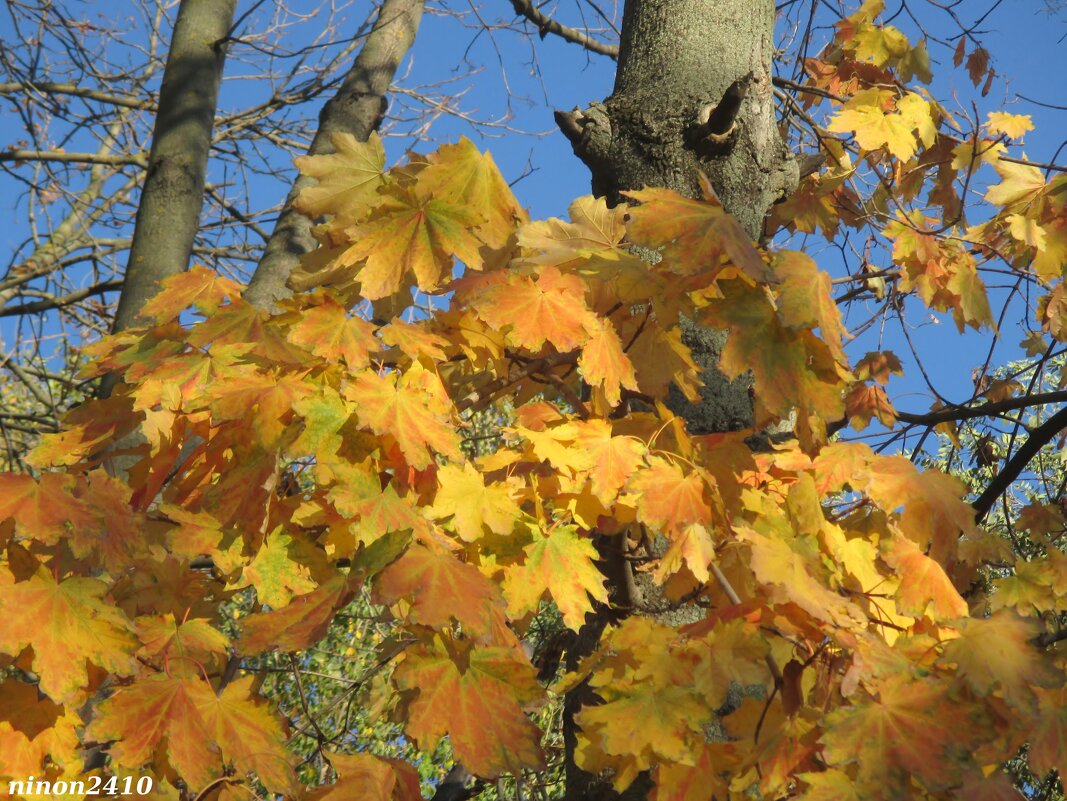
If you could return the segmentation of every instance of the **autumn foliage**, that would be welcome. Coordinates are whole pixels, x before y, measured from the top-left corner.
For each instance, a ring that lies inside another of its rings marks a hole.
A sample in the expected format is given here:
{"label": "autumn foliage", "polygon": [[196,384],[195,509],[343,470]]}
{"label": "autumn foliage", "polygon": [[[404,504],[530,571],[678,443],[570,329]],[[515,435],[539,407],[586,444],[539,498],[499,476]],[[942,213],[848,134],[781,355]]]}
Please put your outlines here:
{"label": "autumn foliage", "polygon": [[[286,727],[240,659],[314,647],[338,612],[361,593],[385,609],[397,632],[378,649],[375,708],[425,750],[447,736],[456,760],[480,778],[542,768],[546,758],[532,713],[585,681],[601,702],[580,710],[576,763],[624,788],[650,770],[656,801],[796,796],[807,800],[1016,798],[1002,764],[1028,743],[1032,772],[1067,771],[1067,677],[1054,616],[1067,610],[1067,559],[1054,546],[1016,564],[1000,536],[982,529],[957,479],[831,436],[838,423],[895,422],[883,385],[899,366],[892,354],[872,354],[850,365],[829,278],[805,252],[755,247],[707,187],[701,200],[646,187],[615,208],[589,196],[573,202],[568,220],[531,221],[490,158],[465,139],[387,169],[381,143],[336,136],[336,153],[298,164],[319,183],[299,197],[321,243],[291,282],[298,292],[271,315],[241,300],[241,287],[201,265],[171,280],[143,311],[144,327],[93,344],[91,376],[115,371],[123,380],[110,398],[86,403],[31,453],[34,475],[0,475],[0,778],[78,778],[89,749],[105,749],[104,776],[154,776],[157,798],[250,798],[249,789],[291,799],[419,799],[419,777],[410,764],[362,753],[329,755],[335,783],[307,791],[298,780]],[[898,194],[886,228],[900,289],[973,328],[994,324],[977,264],[993,251],[1043,281],[1042,324],[1053,337],[1067,337],[1061,274],[1067,242],[1066,181],[998,156],[1028,120],[996,114],[973,141],[954,137],[949,112],[907,81],[929,78],[926,51],[862,12],[843,22],[836,46],[809,64],[810,84],[833,95],[827,165],[773,212],[778,223],[831,237],[861,202],[847,178],[862,167],[883,170]],[[757,430],[793,416],[793,437],[752,449],[749,431],[696,436],[664,405],[670,385],[695,400],[700,376],[679,329],[682,316],[730,332],[719,366],[729,377],[751,372]],[[574,634],[601,620],[600,645],[553,678],[523,648],[532,621],[550,605]],[[961,175],[985,163],[999,174],[985,221],[964,230],[956,188]],[[479,456],[463,444],[472,414],[489,408],[507,416],[502,447]],[[636,615],[609,567],[615,557],[670,607]],[[256,605],[233,639],[220,626],[220,606],[251,587]],[[132,465],[121,477],[104,469],[121,455]],[[412,314],[412,294],[437,301]]]}

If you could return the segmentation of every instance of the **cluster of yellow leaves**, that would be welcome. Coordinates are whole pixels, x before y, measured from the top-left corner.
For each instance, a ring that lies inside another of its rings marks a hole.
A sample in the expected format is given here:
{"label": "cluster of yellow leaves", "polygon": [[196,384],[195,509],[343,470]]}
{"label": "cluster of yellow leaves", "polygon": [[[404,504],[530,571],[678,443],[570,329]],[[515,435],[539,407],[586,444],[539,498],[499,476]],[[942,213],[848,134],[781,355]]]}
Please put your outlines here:
{"label": "cluster of yellow leaves", "polygon": [[[416,798],[412,767],[368,755],[335,756],[336,784],[310,793],[297,787],[284,727],[250,678],[233,680],[234,659],[311,648],[361,587],[395,620],[399,634],[383,646],[375,709],[424,749],[448,736],[457,760],[484,778],[544,767],[539,731],[529,717],[547,697],[522,643],[541,605],[551,602],[573,632],[613,601],[601,565],[619,554],[672,602],[697,601],[704,610],[684,626],[634,617],[608,631],[598,649],[551,692],[586,685],[603,701],[580,710],[577,760],[590,771],[610,770],[620,790],[648,769],[659,801],[797,790],[807,798],[952,798],[1002,782],[991,770],[1030,736],[1035,768],[1064,770],[1062,658],[1032,644],[1043,628],[1037,613],[1067,610],[1061,563],[1005,578],[988,618],[981,600],[965,600],[995,542],[976,527],[958,481],[860,446],[828,443],[825,428],[848,411],[892,418],[888,400],[857,398],[858,381],[882,384],[900,365],[883,353],[849,366],[829,279],[804,253],[761,251],[713,199],[692,200],[658,188],[634,192],[632,208],[583,197],[570,206],[570,220],[529,221],[489,158],[465,141],[385,171],[380,143],[336,138],[337,154],[300,161],[318,183],[298,198],[302,211],[329,217],[296,285],[317,288],[268,315],[240,300],[240,287],[200,267],[173,279],[145,309],[145,326],[95,345],[93,373],[115,371],[125,379],[110,399],[87,404],[31,454],[40,477],[0,475],[0,666],[14,669],[0,691],[0,777],[74,775],[87,747],[107,742],[111,771],[150,773],[167,799],[217,786],[228,800],[253,776],[270,791],[292,798]],[[796,414],[796,440],[755,455],[737,434],[694,437],[663,403],[670,385],[695,398],[700,379],[679,331],[682,315],[730,332],[719,366],[730,376],[751,370],[758,426]],[[961,325],[991,323],[971,253],[924,230],[923,220],[901,219],[888,229],[904,282],[934,308],[952,309]],[[865,96],[857,137],[898,157],[931,143],[927,102],[909,94]],[[479,459],[464,456],[465,413],[505,401],[515,410],[503,450]],[[1058,202],[1043,184],[1029,193],[1002,188],[1000,199],[1033,243]],[[853,57],[881,69],[922,61],[891,32],[874,37],[861,15]],[[233,642],[220,631],[219,603],[241,590],[255,591],[256,605]],[[136,427],[128,482],[104,474],[105,447]],[[452,294],[448,310],[402,319],[412,290]],[[360,297],[374,302],[373,319],[351,311]],[[654,265],[635,257],[631,243],[660,254]],[[187,327],[178,318],[191,305],[205,318]],[[189,566],[207,557],[210,573]]]}

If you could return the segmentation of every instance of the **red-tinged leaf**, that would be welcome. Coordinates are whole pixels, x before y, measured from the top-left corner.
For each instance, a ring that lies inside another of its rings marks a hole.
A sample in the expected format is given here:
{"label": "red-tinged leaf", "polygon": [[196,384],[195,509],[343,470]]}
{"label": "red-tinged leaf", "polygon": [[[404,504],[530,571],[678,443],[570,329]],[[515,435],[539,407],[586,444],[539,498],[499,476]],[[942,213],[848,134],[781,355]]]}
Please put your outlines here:
{"label": "red-tinged leaf", "polygon": [[418,289],[428,292],[436,290],[444,280],[450,278],[454,255],[466,264],[480,264],[479,249],[482,244],[471,230],[484,220],[476,211],[445,199],[420,198],[398,188],[380,200],[370,218],[346,232],[351,244],[337,260],[342,265],[363,264],[356,277],[360,283],[362,297],[371,300],[386,298],[401,290],[412,277]]}
{"label": "red-tinged leaf", "polygon": [[524,548],[525,558],[524,564],[508,568],[503,587],[511,616],[516,619],[536,609],[547,592],[559,608],[564,624],[576,632],[585,621],[585,615],[593,609],[592,600],[607,602],[608,598],[603,576],[594,563],[599,556],[591,541],[579,535],[575,526],[557,526],[542,536],[535,535],[534,542]]}
{"label": "red-tinged leaf", "polygon": [[374,336],[375,326],[359,318],[350,317],[342,306],[329,296],[325,296],[322,303],[303,312],[301,320],[291,328],[288,336],[289,341],[333,363],[342,357],[350,370],[358,369],[369,365],[369,354],[380,349],[380,344]]}
{"label": "red-tinged leaf", "polygon": [[345,576],[338,574],[312,592],[296,598],[287,606],[280,610],[252,615],[242,621],[240,637],[237,644],[237,652],[247,655],[256,655],[272,649],[283,651],[300,651],[319,641],[326,633],[336,611],[352,599],[354,592]]}
{"label": "red-tinged leaf", "polygon": [[458,435],[450,421],[452,405],[438,377],[415,364],[398,378],[396,373],[381,375],[369,370],[359,373],[347,391],[347,398],[355,404],[361,424],[377,434],[394,438],[407,462],[417,470],[426,469],[433,461],[432,450],[452,458],[460,458]]}
{"label": "red-tinged leaf", "polygon": [[727,798],[729,794],[729,785],[725,778],[726,773],[736,769],[740,763],[740,752],[733,743],[709,743],[700,748],[693,765],[680,763],[665,762],[658,766],[655,776],[655,787],[652,801],[706,801],[710,798]]}
{"label": "red-tinged leaf", "polygon": [[1002,771],[998,771],[991,776],[986,776],[984,771],[974,771],[965,778],[960,788],[954,797],[959,801],[1026,801],[1026,797],[1014,786],[1013,779]]}
{"label": "red-tinged leaf", "polygon": [[538,279],[516,274],[510,275],[507,283],[492,285],[477,294],[471,301],[480,318],[493,328],[507,331],[506,338],[511,345],[535,351],[539,351],[546,341],[562,352],[572,350],[586,341],[600,323],[585,303],[585,285],[575,276],[561,273],[557,268],[549,266],[543,269]]}
{"label": "red-tinged leaf", "polygon": [[74,483],[70,476],[57,473],[44,473],[39,482],[28,476],[7,473],[0,475],[0,521],[13,516],[21,532],[36,539],[45,544],[54,544],[66,531],[64,523],[69,522],[76,527],[91,525],[92,519],[89,509],[71,493]]}
{"label": "red-tinged leaf", "polygon": [[726,258],[741,271],[756,281],[769,281],[773,275],[760,254],[735,218],[726,212],[718,202],[690,199],[666,189],[646,188],[624,193],[641,204],[628,210],[627,229],[631,239],[640,244],[662,251],[665,263],[673,271],[686,275],[708,272],[713,278],[721,268],[720,259]]}
{"label": "red-tinged leaf", "polygon": [[514,649],[493,647],[453,652],[438,644],[433,647],[421,645],[408,650],[393,676],[398,689],[418,692],[409,705],[406,731],[423,749],[432,750],[441,737],[447,734],[457,759],[475,775],[492,778],[506,772],[518,774],[524,769],[544,769],[544,760],[539,746],[540,732],[522,710],[542,697],[542,691],[528,662],[519,660]]}
{"label": "red-tinged leaf", "polygon": [[460,623],[466,632],[486,642],[491,642],[503,625],[504,604],[499,589],[476,568],[460,561],[453,555],[414,544],[404,555],[381,572],[374,583],[374,596],[377,602],[390,605],[403,598],[412,605],[407,617],[411,622],[439,629],[447,628],[453,619]]}
{"label": "red-tinged leaf", "polygon": [[210,692],[199,695],[196,700],[197,710],[202,718],[210,741],[218,744],[224,763],[233,764],[239,774],[253,772],[267,789],[276,793],[295,793],[299,785],[292,768],[292,758],[286,749],[286,737],[276,717],[262,700],[256,698],[254,691],[255,677],[250,676],[237,679],[226,686],[220,695]]}
{"label": "red-tinged leaf", "polygon": [[43,761],[49,757],[55,765],[81,765],[82,752],[77,730],[83,723],[73,710],[68,710],[40,694],[36,686],[13,678],[0,680],[0,776],[16,778],[42,774],[46,769]]}
{"label": "red-tinged leaf", "polygon": [[[479,251],[477,258],[465,262],[475,270],[504,265],[500,256],[506,256],[506,245],[519,224],[527,222],[528,216],[516,199],[488,153],[482,153],[463,136],[458,143],[444,145],[428,157],[429,165],[418,172],[415,192],[423,198],[447,198],[456,205],[475,210],[485,218],[472,229],[487,247],[485,252]],[[492,251],[504,251],[496,255]]]}
{"label": "red-tinged leaf", "polygon": [[418,771],[413,766],[399,760],[375,756],[368,753],[359,753],[350,755],[328,754],[328,760],[340,776],[336,783],[320,789],[308,796],[308,801],[351,801],[356,798],[362,801],[422,801]]}
{"label": "red-tinged leaf", "polygon": [[71,527],[68,541],[74,555],[79,558],[85,558],[94,553],[109,572],[116,575],[129,566],[138,558],[147,554],[153,543],[153,538],[149,536],[150,524],[146,517],[131,507],[132,493],[127,485],[102,470],[95,470],[88,474],[87,481],[79,481],[75,488],[75,494],[84,503],[92,518]]}
{"label": "red-tinged leaf", "polygon": [[139,653],[147,657],[160,657],[195,660],[202,663],[212,657],[225,657],[230,643],[229,638],[205,619],[195,618],[177,622],[173,614],[140,617],[135,620],[138,637],[144,645]]}
{"label": "red-tinged leaf", "polygon": [[601,320],[584,345],[578,363],[579,368],[587,383],[602,390],[608,403],[612,407],[617,406],[621,399],[621,388],[637,390],[638,386],[633,364],[623,348],[623,344],[610,320]]}
{"label": "red-tinged leaf", "polygon": [[1042,777],[1051,770],[1058,770],[1061,776],[1067,775],[1067,688],[1062,687],[1050,690],[1035,688],[1039,701],[1039,714],[1037,722],[1030,734],[1029,766],[1035,777]]}
{"label": "red-tinged leaf", "polygon": [[968,615],[968,606],[954,586],[939,563],[925,554],[914,541],[901,536],[896,536],[883,548],[883,555],[889,565],[896,570],[901,579],[896,595],[898,609],[905,614],[924,615],[928,609],[938,619],[950,619]]}
{"label": "red-tinged leaf", "polygon": [[700,474],[693,471],[685,472],[676,464],[659,457],[650,457],[648,467],[637,471],[630,479],[629,489],[637,495],[638,515],[642,522],[656,530],[680,534],[690,525],[696,523],[708,526],[712,521],[711,509],[706,496],[706,485]]}
{"label": "red-tinged leaf", "polygon": [[243,289],[241,285],[202,265],[195,265],[189,270],[166,278],[162,283],[163,290],[146,302],[140,313],[140,317],[153,318],[159,325],[178,317],[182,311],[193,306],[205,315],[213,314],[228,297],[232,301],[239,299]]}
{"label": "red-tinged leaf", "polygon": [[846,414],[853,429],[859,432],[869,425],[872,417],[876,418],[881,424],[888,428],[892,428],[896,421],[896,412],[889,400],[884,389],[880,386],[857,383],[850,390],[846,399]]}
{"label": "red-tinged leaf", "polygon": [[840,768],[855,764],[861,786],[881,787],[889,797],[912,776],[934,786],[946,784],[958,770],[958,763],[950,756],[950,749],[964,748],[976,730],[967,719],[965,710],[949,695],[948,687],[942,682],[914,680],[907,676],[893,676],[878,686],[877,694],[829,714],[822,739],[826,761],[830,766]]}
{"label": "red-tinged leaf", "polygon": [[966,56],[966,41],[967,37],[961,35],[954,51],[953,60],[953,66],[958,67],[962,64],[965,54]]}
{"label": "red-tinged leaf", "polygon": [[971,81],[976,88],[982,80],[988,69],[989,63],[989,52],[982,47],[978,47],[967,56],[966,65]]}
{"label": "red-tinged leaf", "polygon": [[333,215],[342,223],[350,223],[362,218],[378,199],[377,190],[383,184],[384,149],[377,133],[372,132],[367,142],[360,142],[350,132],[331,133],[330,140],[335,152],[331,154],[299,157],[294,162],[303,175],[318,180],[316,185],[302,190],[294,203],[296,209],[311,218]]}
{"label": "red-tinged leaf", "polygon": [[494,482],[487,485],[482,474],[468,461],[461,466],[447,465],[438,470],[439,487],[430,513],[439,519],[452,518],[452,526],[461,539],[471,543],[482,537],[486,530],[501,535],[509,535],[523,513],[515,500],[516,487],[503,482]]}
{"label": "red-tinged leaf", "polygon": [[203,347],[209,344],[235,344],[256,343],[264,338],[263,325],[266,319],[266,313],[254,306],[239,299],[224,306],[191,330],[188,337],[188,343],[196,347]]}
{"label": "red-tinged leaf", "polygon": [[786,326],[763,289],[742,286],[737,280],[722,287],[725,298],[710,308],[707,322],[730,330],[718,367],[730,378],[751,371],[754,377],[758,419],[784,417],[797,408],[808,410],[827,419],[837,419],[845,413],[842,393],[845,374],[827,345],[808,330],[794,330]]}
{"label": "red-tinged leaf", "polygon": [[192,788],[199,790],[222,772],[219,748],[198,709],[202,705],[211,704],[214,694],[210,686],[194,674],[168,676],[158,674],[139,679],[131,685],[120,688],[97,707],[95,716],[86,733],[88,739],[102,742],[117,741],[110,746],[109,752],[114,765],[133,771],[162,754],[159,750],[164,745],[167,760]]}
{"label": "red-tinged leaf", "polygon": [[1022,713],[1027,713],[1033,705],[1035,688],[1051,686],[1056,678],[1051,662],[1032,642],[1042,629],[1034,619],[1024,618],[1011,611],[1001,610],[987,618],[972,618],[961,620],[955,627],[961,635],[945,644],[942,663],[955,663],[960,678],[979,696],[986,696],[996,689],[1008,703]]}
{"label": "red-tinged leaf", "polygon": [[857,379],[861,381],[874,380],[884,387],[888,382],[891,374],[900,376],[904,374],[900,359],[891,351],[869,352],[854,365],[853,371]]}
{"label": "red-tinged leaf", "polygon": [[87,664],[95,665],[117,675],[129,675],[137,667],[132,655],[137,645],[130,633],[128,620],[113,602],[104,599],[109,587],[103,581],[89,578],[71,578],[58,582],[42,567],[25,581],[12,582],[7,571],[0,571],[0,619],[6,622],[0,628],[0,652],[16,657],[26,646],[33,646],[32,670],[40,676],[40,689],[53,699],[59,702],[78,700],[85,691],[88,683]]}

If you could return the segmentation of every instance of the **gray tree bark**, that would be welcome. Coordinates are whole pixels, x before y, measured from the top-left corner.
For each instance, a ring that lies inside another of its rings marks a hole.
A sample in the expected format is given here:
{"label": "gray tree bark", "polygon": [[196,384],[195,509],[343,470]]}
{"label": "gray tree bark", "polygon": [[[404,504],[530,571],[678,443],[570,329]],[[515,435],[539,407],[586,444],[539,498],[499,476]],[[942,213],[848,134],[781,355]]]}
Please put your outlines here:
{"label": "gray tree bark", "polygon": [[112,330],[118,332],[133,326],[146,301],[158,292],[162,279],[187,270],[203,202],[206,171],[226,47],[225,40],[233,23],[236,0],[181,0],[161,86],[146,177],[138,209],[126,273]]}
{"label": "gray tree bark", "polygon": [[[382,121],[387,105],[386,94],[398,67],[414,41],[424,8],[424,0],[384,0],[374,25],[337,94],[326,103],[320,113],[318,128],[307,155],[325,155],[335,152],[330,138],[333,133],[346,132],[365,142]],[[243,298],[253,304],[267,309],[290,293],[286,282],[303,255],[315,248],[316,243],[311,233],[312,221],[294,209],[292,204],[301,191],[314,183],[313,179],[300,176],[291,188],[267,245]]]}
{"label": "gray tree bark", "polygon": [[[236,0],[182,0],[178,10],[161,86],[151,148],[120,298],[111,330],[116,333],[136,325],[142,308],[158,291],[163,280],[188,268],[203,202],[207,163],[225,56],[225,40],[233,23]],[[119,379],[112,373],[102,378],[97,396],[109,397]]]}
{"label": "gray tree bark", "polygon": [[[775,121],[771,77],[775,7],[773,0],[626,0],[614,93],[602,103],[556,115],[559,125],[592,173],[593,193],[615,204],[623,200],[621,193],[646,186],[667,187],[689,197],[700,197],[698,171],[707,175],[718,198],[754,241],[759,238],[768,209],[796,188],[799,170],[793,154],[782,141]],[[727,380],[716,368],[725,334],[689,324],[683,335],[702,367],[702,402],[690,405],[678,394],[671,397],[671,409],[687,418],[690,430],[700,434],[749,428],[753,423],[749,379]],[[652,784],[644,774],[621,796],[611,788],[610,777],[589,775],[573,762],[577,731],[573,718],[583,704],[596,703],[586,688],[579,687],[565,700],[566,794],[568,801],[644,800]],[[597,619],[578,636],[579,645],[567,658],[573,663],[594,648],[605,623]]]}

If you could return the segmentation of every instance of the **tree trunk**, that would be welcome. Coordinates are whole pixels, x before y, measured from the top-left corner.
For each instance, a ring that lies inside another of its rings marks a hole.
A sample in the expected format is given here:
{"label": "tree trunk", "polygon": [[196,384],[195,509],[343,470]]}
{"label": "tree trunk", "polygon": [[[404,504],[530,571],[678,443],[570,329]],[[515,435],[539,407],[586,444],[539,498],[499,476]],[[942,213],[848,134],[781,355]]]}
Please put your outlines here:
{"label": "tree trunk", "polygon": [[[236,0],[181,0],[161,85],[148,165],[136,217],[134,233],[112,331],[116,333],[136,325],[142,307],[159,291],[162,280],[188,268],[203,202],[207,163],[225,55],[225,39],[233,22]],[[110,395],[119,379],[113,374],[106,374],[96,392],[103,399]]]}
{"label": "tree trunk", "polygon": [[207,164],[225,54],[225,39],[233,22],[236,0],[181,0],[162,81],[147,172],[138,209],[127,269],[113,328],[117,332],[133,326],[145,302],[158,292],[162,279],[187,270],[202,207]]}
{"label": "tree trunk", "polygon": [[[760,236],[765,216],[773,203],[794,191],[798,180],[797,162],[779,135],[774,114],[771,68],[775,6],[773,0],[626,0],[616,80],[612,96],[583,110],[557,114],[557,122],[591,172],[594,193],[616,205],[627,190],[649,186],[666,187],[690,197],[700,197],[699,172],[706,174],[720,201],[754,241]],[[679,394],[672,396],[671,409],[687,418],[690,430],[699,434],[744,429],[753,425],[750,382],[743,377],[729,382],[715,367],[726,335],[690,324],[685,326],[684,339],[703,368],[702,402],[690,405]],[[574,763],[574,713],[589,699],[581,686],[565,700],[567,801],[605,801],[619,798],[607,777],[588,774]],[[647,776],[642,776],[620,797],[633,800],[646,797],[651,786]]]}
{"label": "tree trunk", "polygon": [[[325,155],[335,152],[330,138],[332,133],[347,132],[364,142],[379,125],[386,110],[386,94],[401,61],[413,44],[425,5],[424,0],[384,0],[374,25],[337,94],[327,102],[320,113],[318,129],[307,155]],[[301,257],[317,245],[311,234],[312,221],[291,206],[302,190],[316,182],[301,175],[295,182],[289,193],[264,252],[244,296],[252,304],[266,308],[290,294],[286,284],[291,273],[299,264]]]}

